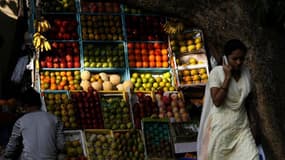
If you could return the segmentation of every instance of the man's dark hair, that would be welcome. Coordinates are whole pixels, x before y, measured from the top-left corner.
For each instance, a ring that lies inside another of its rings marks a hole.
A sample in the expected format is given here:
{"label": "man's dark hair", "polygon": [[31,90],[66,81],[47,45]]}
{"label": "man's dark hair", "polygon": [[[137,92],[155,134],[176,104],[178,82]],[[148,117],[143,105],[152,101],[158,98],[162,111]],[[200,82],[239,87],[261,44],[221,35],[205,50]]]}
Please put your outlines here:
{"label": "man's dark hair", "polygon": [[227,56],[231,54],[232,52],[233,51],[239,49],[245,53],[247,52],[247,48],[244,43],[237,39],[232,39],[230,40],[225,44],[224,49],[224,54]]}
{"label": "man's dark hair", "polygon": [[42,104],[41,102],[41,99],[40,94],[33,88],[31,87],[27,89],[20,94],[20,100],[24,106],[28,107],[31,106],[38,106],[36,107],[40,108]]}

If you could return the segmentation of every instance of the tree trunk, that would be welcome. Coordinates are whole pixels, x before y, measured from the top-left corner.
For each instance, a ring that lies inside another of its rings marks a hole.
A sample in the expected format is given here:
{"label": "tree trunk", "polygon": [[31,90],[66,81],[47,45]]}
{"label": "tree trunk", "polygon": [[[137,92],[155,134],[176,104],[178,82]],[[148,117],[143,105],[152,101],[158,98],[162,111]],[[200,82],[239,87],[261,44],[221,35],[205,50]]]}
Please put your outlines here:
{"label": "tree trunk", "polygon": [[198,27],[203,30],[208,54],[212,55],[218,58],[222,55],[222,48],[226,41],[233,38],[237,38],[245,42],[249,49],[249,54],[247,62],[251,70],[252,76],[255,83],[258,105],[257,109],[260,119],[260,125],[262,132],[262,144],[264,148],[266,156],[268,160],[285,160],[285,140],[284,136],[285,130],[285,116],[283,107],[285,103],[285,99],[281,96],[285,94],[285,83],[284,83],[285,74],[282,70],[285,63],[285,56],[284,52],[285,48],[284,42],[285,42],[284,30],[279,30],[276,28],[266,28],[259,26],[255,19],[255,13],[253,13],[254,4],[242,0],[230,1],[215,0],[211,1],[207,0],[194,1],[170,0],[141,0],[135,1],[129,0],[125,0],[126,4],[160,14],[179,18],[192,27]]}

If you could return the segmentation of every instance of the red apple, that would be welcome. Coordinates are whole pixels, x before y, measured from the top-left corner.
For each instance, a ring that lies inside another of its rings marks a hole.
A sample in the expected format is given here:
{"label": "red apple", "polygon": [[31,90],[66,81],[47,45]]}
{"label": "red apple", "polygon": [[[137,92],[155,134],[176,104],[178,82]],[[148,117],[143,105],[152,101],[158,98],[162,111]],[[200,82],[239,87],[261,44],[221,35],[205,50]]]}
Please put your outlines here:
{"label": "red apple", "polygon": [[80,52],[78,48],[79,47],[74,47],[73,50],[74,54],[76,55],[80,54]]}
{"label": "red apple", "polygon": [[74,62],[80,62],[80,57],[78,56],[74,56],[73,58]]}
{"label": "red apple", "polygon": [[43,59],[42,61],[41,59],[40,64],[42,68],[46,68],[46,63]]}
{"label": "red apple", "polygon": [[78,62],[74,62],[74,67],[76,68],[80,68],[80,63]]}
{"label": "red apple", "polygon": [[46,62],[46,67],[48,68],[52,68],[53,66],[52,62]]}
{"label": "red apple", "polygon": [[66,63],[67,62],[64,61],[60,62],[60,68],[66,68]]}
{"label": "red apple", "polygon": [[[59,68],[59,64],[57,63],[53,63],[53,69],[54,68]],[[48,68],[52,68],[52,67],[50,67]]]}
{"label": "red apple", "polygon": [[65,58],[67,62],[71,62],[72,60],[72,56],[70,54],[66,54]]}
{"label": "red apple", "polygon": [[67,68],[73,68],[73,64],[70,60],[68,63],[67,61]]}

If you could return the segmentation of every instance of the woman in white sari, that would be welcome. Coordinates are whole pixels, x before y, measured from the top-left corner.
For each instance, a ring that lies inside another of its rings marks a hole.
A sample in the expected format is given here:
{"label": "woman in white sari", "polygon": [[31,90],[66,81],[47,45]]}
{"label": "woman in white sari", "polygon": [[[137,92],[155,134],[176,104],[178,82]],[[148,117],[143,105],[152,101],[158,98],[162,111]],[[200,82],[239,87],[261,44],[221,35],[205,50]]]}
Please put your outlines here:
{"label": "woman in white sari", "polygon": [[210,74],[208,83],[206,87],[203,109],[200,123],[198,139],[198,160],[258,160],[258,151],[250,129],[247,113],[244,104],[246,98],[251,91],[250,76],[249,71],[243,64],[247,49],[245,45],[240,41],[235,39],[227,42],[224,49],[225,58],[223,61],[223,65],[213,68]]}

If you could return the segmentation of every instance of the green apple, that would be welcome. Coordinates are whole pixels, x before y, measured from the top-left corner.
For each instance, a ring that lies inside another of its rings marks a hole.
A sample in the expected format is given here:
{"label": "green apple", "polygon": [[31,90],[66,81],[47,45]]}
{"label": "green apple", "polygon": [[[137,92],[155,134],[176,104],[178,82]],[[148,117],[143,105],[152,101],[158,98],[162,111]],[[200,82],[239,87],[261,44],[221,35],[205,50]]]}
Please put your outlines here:
{"label": "green apple", "polygon": [[159,84],[156,82],[154,82],[152,86],[154,88],[158,88]]}
{"label": "green apple", "polygon": [[136,83],[136,78],[132,77],[130,78],[132,79],[130,79],[133,84]]}
{"label": "green apple", "polygon": [[141,87],[141,83],[137,81],[135,84],[136,89],[137,88]]}

